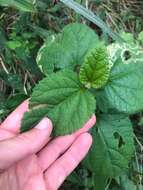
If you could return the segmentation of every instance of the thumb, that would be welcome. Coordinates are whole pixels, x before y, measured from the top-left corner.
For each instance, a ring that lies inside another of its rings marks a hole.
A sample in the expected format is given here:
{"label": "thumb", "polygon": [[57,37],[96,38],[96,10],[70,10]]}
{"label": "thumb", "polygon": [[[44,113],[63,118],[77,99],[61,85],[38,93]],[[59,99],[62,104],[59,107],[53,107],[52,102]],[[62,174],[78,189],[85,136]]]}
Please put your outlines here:
{"label": "thumb", "polygon": [[19,135],[13,138],[3,141],[0,142],[0,171],[2,171],[6,169],[16,162],[21,160],[30,155],[36,153],[43,147],[46,145],[50,138],[50,136],[52,129],[52,125],[51,121],[47,118],[44,118],[35,128],[29,131]]}

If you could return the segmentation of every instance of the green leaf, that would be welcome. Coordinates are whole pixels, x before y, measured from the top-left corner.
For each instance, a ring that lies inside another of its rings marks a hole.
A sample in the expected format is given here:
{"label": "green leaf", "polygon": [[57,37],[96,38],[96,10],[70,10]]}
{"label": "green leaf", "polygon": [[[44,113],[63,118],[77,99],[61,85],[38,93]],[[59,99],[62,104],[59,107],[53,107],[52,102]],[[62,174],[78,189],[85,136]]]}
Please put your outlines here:
{"label": "green leaf", "polygon": [[[109,115],[103,114],[98,118],[96,126],[92,129],[93,143],[92,147],[88,155],[86,162],[91,171],[94,172],[95,178],[95,189],[102,190],[104,190],[102,183],[102,181],[100,185],[99,182],[99,177],[103,179],[113,178],[123,173],[128,167],[128,163],[130,160],[132,156],[134,149],[133,136],[133,132],[131,123],[129,119],[122,115]],[[103,187],[101,188],[96,188],[98,187]]]}
{"label": "green leaf", "polygon": [[59,68],[65,69],[66,68],[75,69],[76,66],[82,64],[85,56],[91,49],[95,48],[98,42],[99,42],[98,37],[92,29],[91,29],[87,26],[83,24],[77,23],[67,25],[63,30],[62,33],[56,36],[57,37],[53,36],[52,39],[47,41],[40,50],[37,57],[37,62],[39,66],[45,74],[51,73],[54,69],[54,67]]}
{"label": "green leaf", "polygon": [[64,51],[60,46],[60,45],[56,43],[56,42],[52,40],[48,40],[41,48],[38,53],[37,58],[36,60],[39,67],[44,74],[48,74],[53,72],[55,66],[59,67],[57,65],[62,63],[65,64],[67,63],[66,56],[65,54],[63,57]]}
{"label": "green leaf", "polygon": [[15,49],[20,47],[22,44],[21,42],[17,40],[12,40],[14,41],[8,41],[6,44],[8,47],[9,48],[13,50],[15,50]]}
{"label": "green leaf", "polygon": [[10,6],[15,7],[20,10],[22,11],[29,12],[35,12],[35,7],[33,3],[27,0],[0,0],[0,5],[5,6]]}
{"label": "green leaf", "polygon": [[14,89],[19,91],[24,92],[23,87],[22,81],[19,75],[18,74],[10,73],[6,74],[8,73],[6,73],[2,70],[0,70],[0,79],[3,80],[6,85],[9,86]]}
{"label": "green leaf", "polygon": [[94,189],[103,190],[107,189],[105,188],[107,183],[107,177],[102,175],[103,174],[96,175],[94,171],[92,171],[93,179]]}
{"label": "green leaf", "polygon": [[116,178],[116,180],[120,186],[120,188],[121,186],[123,190],[137,190],[137,188],[133,181],[129,179],[129,177],[128,176],[124,174],[125,175],[119,176],[121,177]]}
{"label": "green leaf", "polygon": [[31,129],[38,124],[43,117],[46,117],[49,110],[47,107],[41,108],[39,105],[39,108],[37,108],[33,109],[28,112],[27,111],[24,115],[23,121],[22,119],[21,131],[23,132],[27,131]]}
{"label": "green leaf", "polygon": [[121,35],[121,36],[125,41],[126,43],[131,44],[135,44],[135,39],[133,33],[122,32]]}
{"label": "green leaf", "polygon": [[44,117],[47,116],[52,120],[54,127],[54,135],[62,135],[70,133],[82,127],[86,121],[90,118],[95,110],[96,103],[94,98],[92,94],[82,87],[79,81],[77,74],[71,71],[59,71],[61,72],[54,73],[48,76],[39,83],[35,88],[33,93],[31,97],[30,104],[31,111],[25,115],[22,125],[22,132],[32,127]]}
{"label": "green leaf", "polygon": [[142,43],[143,43],[143,31],[141,32],[140,32],[138,36],[138,40]]}
{"label": "green leaf", "polygon": [[[143,109],[143,97],[142,99],[143,91],[143,60],[141,56],[142,55],[138,50],[138,55],[134,53],[132,54],[133,49],[128,49],[125,47],[126,48],[121,51],[119,50],[115,51],[113,58],[112,56],[113,64],[111,69],[110,76],[108,82],[103,90],[99,91],[96,93],[97,103],[100,109],[104,112],[122,112],[128,114],[132,114],[137,112]],[[130,55],[129,58],[125,59],[124,57],[124,53],[128,52],[128,50]]]}
{"label": "green leaf", "polygon": [[109,77],[110,69],[108,63],[108,56],[105,48],[104,47],[100,47],[93,50],[87,55],[83,64],[81,67],[80,72],[80,79],[81,83],[85,85],[88,88],[100,88],[106,84]]}

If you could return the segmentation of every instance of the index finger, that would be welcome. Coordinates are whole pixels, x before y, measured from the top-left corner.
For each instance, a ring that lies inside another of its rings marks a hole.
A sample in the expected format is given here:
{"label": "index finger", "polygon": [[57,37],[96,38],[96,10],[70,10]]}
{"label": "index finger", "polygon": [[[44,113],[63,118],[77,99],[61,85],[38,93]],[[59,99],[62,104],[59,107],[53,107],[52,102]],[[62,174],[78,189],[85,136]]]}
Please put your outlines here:
{"label": "index finger", "polygon": [[49,167],[45,173],[45,180],[47,187],[47,189],[51,189],[54,190],[58,189],[63,182],[66,178],[78,165],[81,161],[86,155],[90,148],[92,143],[92,138],[90,134],[86,133],[80,135],[66,152]]}
{"label": "index finger", "polygon": [[28,107],[29,101],[27,100],[25,101],[12,112],[5,120],[0,126],[2,128],[6,130],[16,134],[19,133],[21,124],[21,121],[25,112],[28,111]]}

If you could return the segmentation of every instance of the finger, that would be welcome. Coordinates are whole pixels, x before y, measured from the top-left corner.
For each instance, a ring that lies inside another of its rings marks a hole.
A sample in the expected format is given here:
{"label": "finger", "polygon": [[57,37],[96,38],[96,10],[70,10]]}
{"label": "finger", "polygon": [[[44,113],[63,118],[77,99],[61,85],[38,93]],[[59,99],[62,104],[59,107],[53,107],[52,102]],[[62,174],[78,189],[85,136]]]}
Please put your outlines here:
{"label": "finger", "polygon": [[85,124],[83,128],[82,128],[75,133],[74,134],[61,137],[59,137],[49,143],[47,147],[40,151],[38,155],[39,164],[40,164],[43,171],[47,169],[56,159],[68,149],[77,137],[78,136],[82,133],[84,133],[88,131],[95,123],[96,122],[96,118],[94,114],[89,121]]}
{"label": "finger", "polygon": [[28,100],[27,100],[25,101],[24,101],[21,105],[16,108],[16,110],[11,113],[7,118],[0,126],[1,127],[7,130],[16,134],[20,132],[19,131],[21,125],[21,121],[23,116],[26,111],[28,111]]}
{"label": "finger", "polygon": [[76,137],[73,135],[65,135],[67,136],[59,137],[50,142],[44,149],[39,152],[37,156],[38,156],[38,160],[40,165],[42,169],[42,171],[45,171],[55,160],[69,148],[74,141]]}
{"label": "finger", "polygon": [[47,143],[49,139],[48,139],[51,133],[52,129],[52,124],[50,120],[46,118],[44,118],[35,128],[30,131],[27,132],[17,136],[17,137],[9,139],[10,140],[1,141],[0,144],[0,170],[3,170],[9,167],[16,162],[23,159],[28,156],[32,154],[36,153],[42,149]]}
{"label": "finger", "polygon": [[[57,190],[63,182],[68,175],[73,171],[85,156],[87,153],[92,143],[92,138],[90,134],[86,133],[82,134],[76,139],[76,140],[66,153],[62,156],[52,165],[49,168],[45,173],[45,180],[47,187],[47,189],[53,190]],[[54,180],[54,184],[53,182]]]}
{"label": "finger", "polygon": [[2,128],[0,128],[0,141],[5,140],[11,138],[15,136],[15,134],[6,130]]}
{"label": "finger", "polygon": [[76,137],[83,133],[87,132],[95,125],[96,121],[96,117],[94,114],[89,120],[86,124],[85,122],[85,126],[84,124],[83,128],[80,129],[73,134],[76,136]]}

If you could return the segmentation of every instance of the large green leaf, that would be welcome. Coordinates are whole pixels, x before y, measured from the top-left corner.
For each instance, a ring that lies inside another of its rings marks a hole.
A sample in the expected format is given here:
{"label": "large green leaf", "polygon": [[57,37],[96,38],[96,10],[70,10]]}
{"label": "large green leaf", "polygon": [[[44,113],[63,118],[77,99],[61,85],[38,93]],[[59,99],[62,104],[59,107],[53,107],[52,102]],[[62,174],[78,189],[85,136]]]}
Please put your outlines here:
{"label": "large green leaf", "polygon": [[110,70],[108,62],[108,57],[107,53],[106,48],[101,46],[102,47],[98,47],[90,52],[86,57],[83,65],[81,66],[80,71],[80,79],[81,83],[82,83],[88,88],[100,88],[105,85],[109,77]]}
{"label": "large green leaf", "polygon": [[37,62],[40,67],[45,74],[49,73],[55,68],[53,67],[60,68],[69,68],[74,69],[76,65],[80,65],[83,61],[85,56],[92,48],[96,47],[97,44],[99,40],[98,41],[98,36],[96,35],[94,31],[87,26],[83,24],[77,23],[67,25],[63,30],[62,33],[58,35],[53,37],[52,39],[47,41],[40,50],[37,57]]}
{"label": "large green leaf", "polygon": [[97,103],[100,109],[104,112],[110,112],[108,111],[115,112],[113,111],[121,112],[129,114],[132,114],[137,112],[143,109],[143,97],[142,99],[143,93],[143,65],[142,58],[140,54],[138,56],[133,54],[134,57],[132,57],[132,52],[128,52],[131,53],[131,58],[124,60],[124,55],[122,54],[129,50],[128,49],[123,52],[117,51],[112,58],[114,60],[110,75],[108,82],[103,90],[99,91],[96,95],[97,99]]}
{"label": "large green leaf", "polygon": [[132,156],[134,149],[133,136],[133,132],[131,123],[127,117],[120,115],[105,115],[103,114],[98,118],[96,126],[93,128],[92,132],[93,140],[93,144],[91,150],[88,155],[87,160],[88,165],[89,169],[93,172],[94,172],[95,178],[95,183],[96,189],[100,190],[104,190],[103,184],[102,180],[99,184],[99,179],[103,179],[114,178],[114,177],[119,175],[125,171],[128,167],[128,163]]}
{"label": "large green leaf", "polygon": [[54,73],[48,76],[39,83],[35,88],[30,101],[30,107],[31,111],[25,114],[22,125],[22,131],[29,129],[39,122],[42,117],[47,116],[52,120],[54,127],[54,135],[62,135],[70,133],[82,127],[86,121],[90,118],[95,110],[96,103],[93,95],[80,85],[79,79],[77,74],[71,71],[59,71],[61,72]]}

